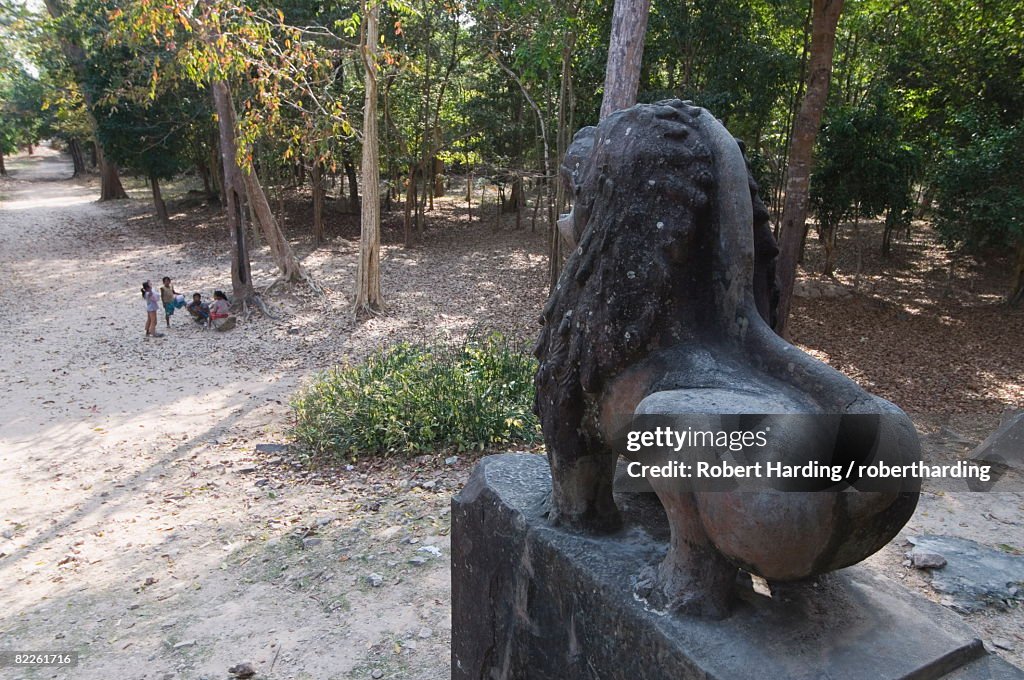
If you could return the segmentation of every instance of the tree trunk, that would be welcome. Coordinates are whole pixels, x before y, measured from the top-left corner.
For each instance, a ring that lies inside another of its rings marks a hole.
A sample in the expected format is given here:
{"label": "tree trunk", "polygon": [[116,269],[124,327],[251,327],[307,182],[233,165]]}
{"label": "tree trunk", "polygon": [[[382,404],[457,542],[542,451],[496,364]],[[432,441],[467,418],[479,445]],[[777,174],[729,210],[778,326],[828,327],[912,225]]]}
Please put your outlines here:
{"label": "tree trunk", "polygon": [[212,179],[214,187],[217,193],[218,200],[221,205],[222,209],[227,210],[226,192],[224,186],[224,170],[223,163],[218,161],[218,154],[219,140],[213,139],[209,149],[209,163],[212,170]]}
{"label": "tree trunk", "polygon": [[444,163],[440,158],[434,157],[432,160],[432,175],[433,179],[432,186],[432,195],[436,197],[441,197],[445,195],[446,190],[444,178]]}
{"label": "tree trunk", "polygon": [[236,306],[240,305],[244,308],[254,299],[255,291],[251,279],[251,270],[245,232],[245,189],[237,163],[235,135],[234,112],[230,97],[230,92],[224,82],[218,80],[211,83],[218,119],[218,125],[223,176],[222,194],[226,204],[227,223],[231,240],[231,265],[233,301]]}
{"label": "tree trunk", "polygon": [[319,247],[324,242],[324,190],[322,172],[322,168],[319,160],[314,159],[311,175],[313,212],[313,237],[315,246]]}
{"label": "tree trunk", "polygon": [[[561,59],[561,74],[557,113],[556,150],[556,157],[559,162],[563,161],[572,133],[569,124],[569,110],[572,104],[571,99],[572,60],[576,39],[576,31],[569,29],[565,37]],[[566,200],[565,193],[565,187],[559,178],[555,178],[556,186],[556,212],[560,214],[565,207]],[[578,8],[578,3],[574,3],[570,9],[570,18],[575,19]]]}
{"label": "tree trunk", "polygon": [[73,177],[78,177],[83,175],[86,170],[85,160],[82,151],[80,141],[76,138],[71,138],[68,143],[69,152],[72,158],[73,164]]}
{"label": "tree trunk", "polygon": [[512,178],[508,200],[502,200],[502,212],[507,213],[517,213],[521,210],[522,196],[522,176],[516,173]]}
{"label": "tree trunk", "polygon": [[887,259],[891,256],[892,246],[892,241],[896,226],[896,221],[893,213],[893,209],[889,208],[886,213],[881,251],[882,256]]}
{"label": "tree trunk", "polygon": [[305,283],[316,292],[320,292],[319,288],[302,266],[275,217],[265,193],[254,170],[247,172],[241,172],[247,197],[251,205],[262,235],[269,246],[274,260],[281,272],[281,280],[287,283]]}
{"label": "tree trunk", "polygon": [[156,216],[162,224],[167,225],[170,221],[166,205],[162,197],[159,181],[156,176],[150,176],[150,183]]}
{"label": "tree trunk", "polygon": [[342,152],[343,166],[349,185],[349,206],[353,212],[360,210],[360,199],[358,191],[358,184],[357,175],[352,160],[350,151],[346,149]]}
{"label": "tree trunk", "polygon": [[[244,204],[248,204],[255,222],[254,231],[257,227],[270,248],[273,259],[281,271],[281,280],[288,283],[304,282],[316,293],[323,292],[300,264],[276,219],[254,169],[247,173],[242,171],[237,162],[237,149],[234,107],[230,90],[224,81],[215,81],[213,86],[219,123],[228,127],[221,130],[221,149],[223,161],[226,193],[235,195],[228,197],[228,209],[229,227],[233,230],[244,226]],[[244,230],[235,236],[235,242],[245,243]],[[248,271],[248,250],[245,254],[246,266]],[[226,124],[222,119],[226,114],[228,118]],[[262,303],[257,303],[263,311]]]}
{"label": "tree trunk", "polygon": [[0,151],[0,176],[6,176],[7,173],[4,161],[3,153]]}
{"label": "tree trunk", "polygon": [[807,212],[807,204],[813,149],[827,99],[834,49],[837,23],[843,6],[843,0],[813,0],[811,45],[805,92],[794,126],[790,145],[785,198],[780,234],[780,252],[777,269],[780,288],[780,295],[775,332],[785,337],[796,275],[797,263]]}
{"label": "tree trunk", "polygon": [[414,206],[417,204],[416,179],[418,172],[418,167],[413,164],[408,180],[404,208],[403,230],[404,240],[404,245],[407,249],[412,246],[412,223]]}
{"label": "tree trunk", "polygon": [[365,94],[363,132],[362,178],[363,194],[361,202],[361,232],[354,311],[357,317],[364,313],[377,313],[383,311],[384,305],[380,282],[380,224],[378,128],[377,119],[377,84],[378,66],[377,62],[379,7],[378,0],[365,0],[362,4],[364,19],[362,53],[365,69]]}
{"label": "tree trunk", "polygon": [[[519,77],[501,61],[496,52],[492,52],[492,57],[500,68],[519,86],[524,98],[534,111],[541,136],[543,155],[542,154],[544,182],[550,183],[552,176],[550,150],[547,128],[544,117],[539,107]],[[554,197],[550,189],[550,184],[547,184],[548,188],[546,193],[549,233],[557,231],[555,222],[554,207]],[[549,258],[548,268],[549,278],[549,288],[553,291],[560,274],[560,263],[557,258],[553,259]],[[483,207],[483,201],[481,197],[481,212]]]}
{"label": "tree trunk", "polygon": [[835,261],[835,247],[838,225],[827,224],[829,225],[822,225],[822,230],[821,234],[824,253],[824,259],[822,273],[827,276],[831,277],[834,275]]}
{"label": "tree trunk", "polygon": [[[534,206],[531,222],[531,234],[536,233],[536,227],[538,214],[541,201],[543,187],[543,183],[537,182]],[[557,249],[549,254],[549,257],[560,258],[560,252],[561,248],[559,243],[556,239],[553,244],[558,244]],[[554,180],[560,185],[561,184],[558,180]]]}
{"label": "tree trunk", "polygon": [[863,245],[861,236],[859,208],[859,204],[854,216],[854,233],[855,245],[856,263],[854,281],[854,289],[858,290],[863,269]]}
{"label": "tree trunk", "polygon": [[196,163],[196,171],[203,183],[204,191],[208,202],[212,202],[215,196],[215,192],[213,186],[210,167],[205,160],[201,160]]}
{"label": "tree trunk", "polygon": [[1007,303],[1012,306],[1020,305],[1024,298],[1024,238],[1017,243],[1017,253],[1015,269],[1013,280],[1013,288],[1007,299]]}
{"label": "tree trunk", "polygon": [[128,196],[124,189],[120,180],[117,165],[108,159],[106,157],[101,144],[97,140],[96,145],[96,153],[100,170],[101,184],[101,190],[100,201],[127,199]]}
{"label": "tree trunk", "polygon": [[636,103],[644,45],[644,41],[650,8],[651,0],[615,0],[603,96],[599,117],[603,119],[615,111],[627,108]]}

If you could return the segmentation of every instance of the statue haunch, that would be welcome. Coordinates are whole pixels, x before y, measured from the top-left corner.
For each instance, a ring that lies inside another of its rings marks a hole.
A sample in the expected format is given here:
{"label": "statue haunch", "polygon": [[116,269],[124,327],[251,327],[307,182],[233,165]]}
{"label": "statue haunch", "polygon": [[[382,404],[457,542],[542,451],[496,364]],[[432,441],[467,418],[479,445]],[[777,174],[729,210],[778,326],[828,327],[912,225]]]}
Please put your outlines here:
{"label": "statue haunch", "polygon": [[[537,345],[536,410],[541,419],[553,480],[549,519],[562,526],[592,532],[615,530],[621,522],[611,491],[619,452],[611,444],[621,433],[624,414],[700,414],[707,422],[737,414],[821,414],[820,422],[833,432],[769,439],[766,460],[810,450],[822,461],[822,446],[831,447],[844,419],[860,413],[883,416],[873,442],[887,451],[888,462],[908,463],[920,459],[919,441],[910,420],[896,406],[865,391],[848,378],[785,342],[771,331],[777,297],[774,268],[777,249],[740,145],[708,111],[675,100],[623,110],[577,134],[560,168],[573,196],[574,209],[559,221],[559,231],[574,248],[542,315],[543,328]],[[653,575],[649,600],[658,607],[705,616],[725,616],[738,567],[771,580],[795,580],[854,564],[878,550],[897,533],[916,508],[917,491],[782,492],[691,492],[675,479],[650,480],[672,526],[669,553]]]}

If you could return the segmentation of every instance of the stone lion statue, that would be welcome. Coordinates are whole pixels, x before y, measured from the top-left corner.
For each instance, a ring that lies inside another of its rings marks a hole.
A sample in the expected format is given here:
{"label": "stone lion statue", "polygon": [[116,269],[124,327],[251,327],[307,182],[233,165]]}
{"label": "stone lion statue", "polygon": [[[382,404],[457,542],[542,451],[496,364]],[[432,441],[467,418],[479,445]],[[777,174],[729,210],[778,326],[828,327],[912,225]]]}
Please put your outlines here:
{"label": "stone lion statue", "polygon": [[[741,146],[708,111],[677,100],[624,109],[576,135],[560,170],[573,198],[573,210],[559,221],[559,230],[573,249],[542,314],[543,328],[537,344],[536,410],[541,422],[554,484],[548,518],[557,525],[588,532],[615,531],[622,524],[612,492],[622,432],[636,417],[689,415],[723,428],[738,417],[777,425],[765,448],[752,454],[767,460],[832,460],[852,448],[868,456],[884,450],[887,462],[913,463],[921,454],[913,423],[901,410],[784,341],[772,331],[777,297],[774,267],[777,248]],[[826,491],[714,491],[697,489],[674,479],[651,479],[652,485],[668,515],[672,535],[666,558],[653,570],[643,595],[658,608],[713,617],[726,615],[739,568],[773,581],[796,580],[854,564],[883,547],[909,519],[917,503],[917,489],[861,490],[851,479]],[[814,414],[813,426],[786,429],[784,414]],[[870,431],[853,436],[852,418],[870,417]]]}

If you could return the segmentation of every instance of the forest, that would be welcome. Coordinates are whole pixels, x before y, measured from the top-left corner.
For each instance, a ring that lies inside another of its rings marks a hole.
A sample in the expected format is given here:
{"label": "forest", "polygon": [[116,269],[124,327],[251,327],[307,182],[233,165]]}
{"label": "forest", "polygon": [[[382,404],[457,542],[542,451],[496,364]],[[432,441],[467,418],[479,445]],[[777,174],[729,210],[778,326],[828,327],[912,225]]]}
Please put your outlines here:
{"label": "forest", "polygon": [[[579,0],[544,2],[394,0],[390,2],[154,2],[146,0],[46,0],[44,8],[5,0],[1,8],[0,151],[7,154],[52,138],[73,157],[75,173],[99,172],[102,200],[123,198],[120,174],[139,175],[149,183],[156,217],[168,219],[160,184],[186,173],[226,210],[230,226],[234,300],[253,301],[246,244],[269,242],[282,281],[318,287],[296,257],[275,218],[271,199],[283,190],[300,190],[313,207],[306,240],[319,246],[326,236],[324,200],[340,200],[362,219],[362,251],[355,307],[372,313],[385,307],[378,272],[381,211],[400,213],[405,246],[422,238],[426,215],[459,178],[468,206],[491,197],[498,210],[550,235],[549,278],[553,285],[562,260],[553,224],[569,203],[555,170],[575,130],[599,120],[614,13],[608,3]],[[820,273],[833,275],[840,246],[890,255],[894,243],[910,235],[914,218],[926,217],[951,254],[1002,264],[1006,303],[1018,305],[1024,296],[1024,168],[1023,5],[1013,0],[814,1],[746,0],[720,2],[636,0],[616,3],[628,32],[642,43],[642,60],[630,67],[639,102],[679,98],[707,107],[743,142],[781,244],[782,306],[786,317],[795,272],[810,232],[824,250]],[[862,222],[878,218],[884,226],[871,243],[859,236]]]}

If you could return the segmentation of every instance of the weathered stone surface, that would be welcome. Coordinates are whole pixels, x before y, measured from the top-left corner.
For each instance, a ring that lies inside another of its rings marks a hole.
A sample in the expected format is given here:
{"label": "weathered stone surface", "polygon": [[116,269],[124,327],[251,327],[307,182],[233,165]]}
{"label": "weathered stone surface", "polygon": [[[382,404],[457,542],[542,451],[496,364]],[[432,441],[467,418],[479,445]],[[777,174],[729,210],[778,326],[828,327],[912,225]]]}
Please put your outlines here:
{"label": "weathered stone surface", "polygon": [[1024,555],[1015,555],[968,540],[950,536],[932,535],[913,536],[909,540],[916,546],[912,552],[932,553],[941,555],[945,560],[944,568],[932,572],[930,586],[945,597],[943,602],[954,609],[964,612],[976,611],[987,607],[1006,608],[1013,602],[1024,602]]}
{"label": "weathered stone surface", "polygon": [[1005,413],[999,427],[977,447],[971,455],[972,460],[996,462],[1020,469],[1024,469],[1024,411],[1012,412]]}
{"label": "weathered stone surface", "polygon": [[616,494],[625,527],[614,535],[598,536],[570,532],[551,526],[545,519],[551,481],[545,459],[524,453],[485,457],[452,505],[453,615],[452,678],[458,680],[633,680],[647,678],[720,680],[740,678],[842,678],[846,680],[897,678],[1023,679],[1024,672],[987,656],[981,642],[949,611],[857,566],[809,582],[773,586],[772,599],[755,593],[748,582],[735,584],[738,604],[729,618],[720,621],[662,614],[648,608],[634,593],[634,580],[645,567],[657,563],[666,553],[669,530],[662,507],[652,494]]}

